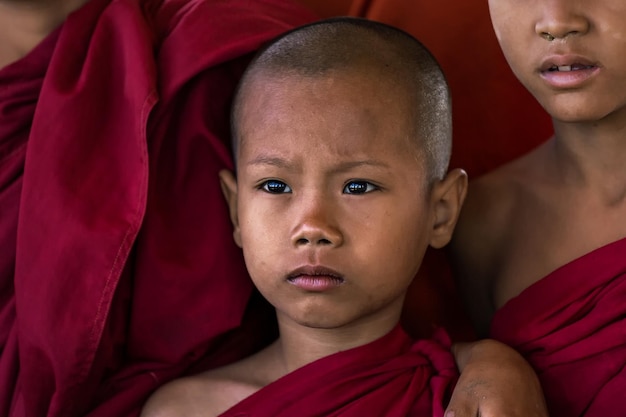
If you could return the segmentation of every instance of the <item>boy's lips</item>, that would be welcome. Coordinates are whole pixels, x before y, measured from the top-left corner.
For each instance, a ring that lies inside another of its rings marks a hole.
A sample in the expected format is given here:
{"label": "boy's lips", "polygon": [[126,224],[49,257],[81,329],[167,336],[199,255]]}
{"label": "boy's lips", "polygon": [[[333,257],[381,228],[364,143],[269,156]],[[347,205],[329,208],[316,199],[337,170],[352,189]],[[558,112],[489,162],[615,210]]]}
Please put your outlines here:
{"label": "boy's lips", "polygon": [[591,60],[582,56],[570,55],[553,55],[543,60],[540,69],[541,77],[551,86],[555,88],[575,88],[580,86],[585,82],[599,72],[599,66]]}
{"label": "boy's lips", "polygon": [[555,71],[562,72],[567,72],[581,70],[594,68],[592,66],[576,63],[572,63],[574,64],[566,65],[554,65],[547,69],[547,71],[551,72]]}
{"label": "boy's lips", "polygon": [[288,274],[286,280],[297,287],[307,291],[320,292],[334,288],[343,284],[344,280],[343,275],[331,269],[323,266],[308,265],[297,268]]}
{"label": "boy's lips", "polygon": [[566,67],[572,69],[587,69],[593,67],[597,67],[597,64],[585,57],[574,55],[553,55],[544,59],[541,64],[540,69],[541,72],[560,70],[560,68]]}

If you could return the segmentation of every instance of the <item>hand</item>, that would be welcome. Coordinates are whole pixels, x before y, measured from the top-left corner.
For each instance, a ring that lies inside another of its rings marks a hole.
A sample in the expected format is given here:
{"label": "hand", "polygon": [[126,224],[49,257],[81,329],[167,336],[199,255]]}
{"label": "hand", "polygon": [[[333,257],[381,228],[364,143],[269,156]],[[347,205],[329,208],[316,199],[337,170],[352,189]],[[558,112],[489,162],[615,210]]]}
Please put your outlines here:
{"label": "hand", "polygon": [[471,343],[458,343],[452,346],[452,350],[461,374],[445,413],[445,417],[549,417],[543,393],[537,376],[529,364],[514,349],[494,340],[486,339]]}

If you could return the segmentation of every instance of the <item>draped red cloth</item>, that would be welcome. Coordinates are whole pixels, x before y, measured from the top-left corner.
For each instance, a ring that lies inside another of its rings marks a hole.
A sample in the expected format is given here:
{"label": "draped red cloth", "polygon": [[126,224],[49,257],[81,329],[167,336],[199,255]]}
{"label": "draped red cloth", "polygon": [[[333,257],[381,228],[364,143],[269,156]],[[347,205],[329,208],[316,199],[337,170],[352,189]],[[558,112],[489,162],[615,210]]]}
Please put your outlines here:
{"label": "draped red cloth", "polygon": [[436,339],[414,341],[398,326],[388,334],[366,345],[331,355],[304,366],[261,389],[225,412],[219,417],[331,417],[335,416],[350,417],[402,417],[406,416],[421,417],[443,417],[444,406],[457,378],[457,372],[454,359],[449,349],[449,338],[442,332],[436,333]]}
{"label": "draped red cloth", "polygon": [[[239,249],[233,244],[226,206],[220,193],[217,172],[230,165],[228,114],[233,89],[252,52],[265,41],[294,26],[311,21],[313,16],[285,0],[91,0],[26,57],[0,70],[0,415],[13,417],[136,416],[147,395],[160,384],[183,373],[214,366],[249,354],[269,327],[247,320],[238,332],[252,290]],[[260,321],[259,313],[249,317]]]}
{"label": "draped red cloth", "polygon": [[516,348],[536,369],[546,396],[551,417],[601,417],[625,415],[624,397],[626,386],[626,238],[591,252],[565,265],[531,286],[496,312],[491,327],[491,336]]}

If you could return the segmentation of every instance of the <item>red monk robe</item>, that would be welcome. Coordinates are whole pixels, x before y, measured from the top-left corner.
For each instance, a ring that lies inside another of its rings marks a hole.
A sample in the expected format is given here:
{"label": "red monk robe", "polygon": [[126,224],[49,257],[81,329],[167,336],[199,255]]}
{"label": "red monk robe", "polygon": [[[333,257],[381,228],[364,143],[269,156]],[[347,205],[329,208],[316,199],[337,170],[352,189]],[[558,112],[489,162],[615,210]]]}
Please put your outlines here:
{"label": "red monk robe", "polygon": [[398,326],[387,335],[366,345],[325,357],[294,371],[251,395],[224,413],[219,417],[331,417],[335,416],[350,417],[442,417],[444,412],[444,407],[457,376],[455,361],[449,349],[449,342],[443,333],[438,335],[440,340],[413,340]]}
{"label": "red monk robe", "polygon": [[[248,354],[258,339],[253,333],[231,332],[240,325],[252,289],[238,248],[233,244],[227,210],[219,187],[217,171],[230,166],[228,115],[232,91],[252,52],[265,41],[294,26],[311,21],[312,16],[284,0],[228,1],[180,0],[91,0],[26,57],[0,70],[0,415],[14,417],[135,416],[149,393],[162,383],[185,372],[212,367]],[[265,326],[248,326],[252,329],[267,330]]]}
{"label": "red monk robe", "polygon": [[535,368],[541,381],[552,417],[623,417],[626,413],[625,399],[626,385],[626,238],[592,252],[560,268],[528,288],[497,311],[491,325],[491,336],[516,348]]}

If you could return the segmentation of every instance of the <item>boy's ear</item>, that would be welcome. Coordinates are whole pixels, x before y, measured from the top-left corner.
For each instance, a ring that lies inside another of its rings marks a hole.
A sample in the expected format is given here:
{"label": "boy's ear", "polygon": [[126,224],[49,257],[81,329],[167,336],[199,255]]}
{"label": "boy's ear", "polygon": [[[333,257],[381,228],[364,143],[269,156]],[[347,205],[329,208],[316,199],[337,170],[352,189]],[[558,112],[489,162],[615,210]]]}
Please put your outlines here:
{"label": "boy's ear", "polygon": [[233,233],[233,237],[236,244],[241,248],[241,236],[238,217],[237,198],[237,182],[233,174],[230,170],[222,169],[219,173],[221,188],[229,207],[229,215],[234,228]]}
{"label": "boy's ear", "polygon": [[431,236],[430,245],[435,248],[440,248],[446,245],[450,241],[464,201],[467,193],[468,179],[466,172],[461,169],[454,169],[448,173],[444,179],[436,183],[433,187],[432,193],[434,214],[434,222]]}

